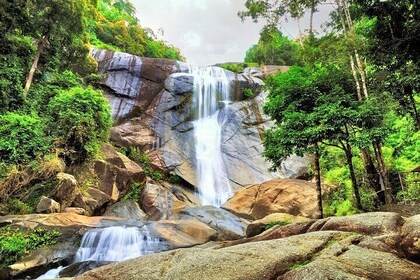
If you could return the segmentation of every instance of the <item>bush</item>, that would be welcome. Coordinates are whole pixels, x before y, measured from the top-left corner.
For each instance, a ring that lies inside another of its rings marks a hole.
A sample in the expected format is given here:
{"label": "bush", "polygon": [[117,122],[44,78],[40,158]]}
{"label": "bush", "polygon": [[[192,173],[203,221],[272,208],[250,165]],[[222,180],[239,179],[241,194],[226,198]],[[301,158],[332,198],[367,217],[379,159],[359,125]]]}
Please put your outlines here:
{"label": "bush", "polygon": [[13,55],[6,56],[2,55],[0,57],[0,113],[16,109],[23,104],[23,83],[24,79],[23,66],[21,60],[17,56]]}
{"label": "bush", "polygon": [[14,113],[8,113],[0,116],[0,160],[6,163],[16,164],[27,163],[35,159],[39,156],[47,152],[51,147],[51,138],[45,135],[45,121],[35,116],[25,115],[21,115]]}
{"label": "bush", "polygon": [[144,189],[144,186],[138,183],[132,183],[130,189],[130,191],[123,197],[123,201],[129,200],[138,201]]}
{"label": "bush", "polygon": [[50,245],[55,243],[55,239],[61,234],[56,230],[48,230],[41,228],[39,228],[25,232],[22,231],[17,228],[14,228],[9,226],[0,229],[0,268],[4,268],[20,260],[23,256],[27,254],[32,250],[36,249],[44,245]]}
{"label": "bush", "polygon": [[51,120],[50,125],[52,131],[52,135],[56,138],[56,145],[62,149],[62,154],[67,162],[74,163],[81,163],[96,154],[99,150],[100,143],[108,140],[109,131],[112,124],[112,120],[110,114],[110,107],[107,101],[100,92],[96,91],[92,88],[74,87],[68,90],[60,91],[58,95],[51,100],[48,106]]}

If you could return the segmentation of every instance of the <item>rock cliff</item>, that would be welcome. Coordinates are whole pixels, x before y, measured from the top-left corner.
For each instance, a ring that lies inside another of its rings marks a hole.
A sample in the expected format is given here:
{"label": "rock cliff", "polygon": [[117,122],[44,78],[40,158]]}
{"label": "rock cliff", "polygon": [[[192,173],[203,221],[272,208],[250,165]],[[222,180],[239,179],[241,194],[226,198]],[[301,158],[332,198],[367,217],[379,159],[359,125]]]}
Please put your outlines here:
{"label": "rock cliff", "polygon": [[[148,154],[154,168],[167,173],[172,172],[180,176],[192,186],[196,186],[194,138],[193,125],[195,113],[192,105],[194,101],[193,88],[193,78],[189,73],[189,65],[183,62],[159,59],[142,58],[123,53],[100,50],[93,50],[92,54],[97,61],[103,78],[100,84],[105,90],[105,94],[111,104],[113,117],[116,121],[111,133],[112,141],[123,147],[136,147]],[[233,187],[236,188],[280,177],[287,178],[298,178],[307,172],[308,162],[306,158],[293,157],[284,162],[283,168],[277,173],[268,172],[270,164],[264,160],[262,143],[263,133],[270,124],[269,120],[262,112],[262,106],[267,94],[261,90],[263,83],[262,79],[274,69],[252,68],[241,74],[225,71],[230,81],[232,105],[220,111],[228,118],[223,128],[222,145],[223,159],[226,164],[228,177]],[[254,98],[246,99],[244,89],[251,89],[254,93]]]}

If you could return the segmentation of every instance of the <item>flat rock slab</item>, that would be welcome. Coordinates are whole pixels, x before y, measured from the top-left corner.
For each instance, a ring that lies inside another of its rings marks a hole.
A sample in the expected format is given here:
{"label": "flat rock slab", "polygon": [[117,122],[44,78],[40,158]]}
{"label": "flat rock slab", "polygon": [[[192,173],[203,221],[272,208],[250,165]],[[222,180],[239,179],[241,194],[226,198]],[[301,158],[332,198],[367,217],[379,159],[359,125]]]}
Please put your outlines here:
{"label": "flat rock slab", "polygon": [[308,256],[321,250],[330,241],[347,237],[349,233],[331,232],[308,233],[305,238],[298,236],[282,239],[246,244],[220,249],[201,249],[195,248],[178,250],[145,256],[124,262],[103,267],[86,273],[76,278],[76,280],[88,280],[99,279],[103,280],[120,279],[129,279],[133,280],[140,279],[154,280],[185,279],[228,280],[274,279],[288,271],[295,262],[304,261]]}
{"label": "flat rock slab", "polygon": [[210,227],[214,229],[218,232],[217,240],[232,240],[241,238],[245,236],[246,226],[247,228],[247,222],[240,218],[225,210],[212,206],[204,206],[202,207],[188,208],[181,211],[173,217],[173,219],[180,220],[197,220],[206,224]]}

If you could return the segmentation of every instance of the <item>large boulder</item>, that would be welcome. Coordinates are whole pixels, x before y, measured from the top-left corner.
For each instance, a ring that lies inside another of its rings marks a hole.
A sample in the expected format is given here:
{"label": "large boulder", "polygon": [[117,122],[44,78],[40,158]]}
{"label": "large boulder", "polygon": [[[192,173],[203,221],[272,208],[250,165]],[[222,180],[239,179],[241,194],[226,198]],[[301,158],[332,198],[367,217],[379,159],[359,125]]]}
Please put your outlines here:
{"label": "large boulder", "polygon": [[146,184],[139,200],[139,204],[151,220],[158,220],[163,218],[167,218],[185,208],[200,205],[198,198],[190,191],[186,188],[182,188],[174,184],[154,182],[155,181],[149,179]]}
{"label": "large boulder", "polygon": [[236,216],[225,210],[212,206],[201,206],[203,207],[188,208],[181,211],[170,219],[179,220],[197,220],[206,224],[218,232],[217,240],[229,240],[238,239],[244,237],[247,224],[244,220]]}
{"label": "large boulder", "polygon": [[235,192],[232,198],[227,201],[222,207],[223,208],[234,213],[239,216],[252,219],[260,219],[272,213],[286,213],[297,216],[301,216],[311,218],[316,218],[320,215],[317,203],[317,197],[315,184],[304,180],[288,179],[275,179],[270,181],[240,189]]}
{"label": "large boulder", "polygon": [[144,219],[146,218],[146,214],[141,210],[137,202],[136,202],[132,200],[128,200],[124,201],[121,201],[108,207],[103,216],[111,216],[123,218],[128,219]]}
{"label": "large boulder", "polygon": [[403,226],[402,225],[401,234],[402,240],[401,245],[403,250],[407,256],[417,262],[420,262],[420,215],[416,215],[407,219]]}
{"label": "large boulder", "polygon": [[52,198],[57,201],[61,204],[61,209],[63,210],[68,207],[72,205],[76,197],[80,196],[81,194],[77,181],[73,175],[65,173],[58,173],[57,176],[58,181],[58,185],[55,189],[52,195]]}
{"label": "large boulder", "polygon": [[56,213],[60,212],[60,204],[52,199],[48,198],[49,197],[42,196],[41,199],[38,204],[36,210],[37,213],[45,214]]}

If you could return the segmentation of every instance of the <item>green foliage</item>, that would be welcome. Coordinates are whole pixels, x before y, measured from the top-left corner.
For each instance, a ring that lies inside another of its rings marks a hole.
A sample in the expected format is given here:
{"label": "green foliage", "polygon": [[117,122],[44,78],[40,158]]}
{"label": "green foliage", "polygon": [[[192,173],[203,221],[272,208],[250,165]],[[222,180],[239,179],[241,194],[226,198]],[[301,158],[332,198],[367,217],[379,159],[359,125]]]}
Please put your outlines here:
{"label": "green foliage", "polygon": [[123,197],[123,201],[131,200],[136,201],[137,201],[140,199],[141,195],[144,190],[144,185],[142,185],[138,183],[132,183],[130,187],[130,191]]}
{"label": "green foliage", "polygon": [[51,133],[56,138],[55,145],[63,149],[63,155],[68,162],[83,162],[94,155],[98,152],[100,143],[108,140],[109,132],[112,122],[110,115],[110,108],[108,103],[101,93],[91,88],[74,87],[68,90],[61,90],[58,95],[51,100],[48,107],[51,125]]}
{"label": "green foliage", "polygon": [[294,65],[299,64],[298,56],[299,54],[299,48],[297,43],[284,36],[275,26],[267,26],[262,30],[260,34],[260,38],[258,44],[251,47],[247,52],[244,61],[247,63],[255,62],[254,63],[270,65]]}
{"label": "green foliage", "polygon": [[253,96],[254,98],[254,93],[252,89],[248,88],[245,88],[244,91],[244,96],[248,99],[252,98]]}
{"label": "green foliage", "polygon": [[44,120],[36,116],[26,115],[21,115],[14,113],[7,113],[0,116],[0,159],[6,163],[13,164],[28,163],[48,151],[51,147],[51,138],[45,135],[46,127]]}
{"label": "green foliage", "polygon": [[10,215],[23,215],[30,214],[34,212],[34,208],[27,204],[17,199],[12,199],[7,205],[7,207],[6,212]]}
{"label": "green foliage", "polygon": [[227,70],[237,73],[242,73],[247,66],[248,68],[247,64],[243,63],[244,64],[234,63],[223,63],[225,64],[221,64],[220,67]]}
{"label": "green foliage", "polygon": [[152,168],[150,159],[147,154],[146,154],[139,149],[134,148],[130,148],[125,155],[138,164],[142,167],[146,175],[156,181],[160,181],[164,179],[165,179],[165,175],[161,173],[156,171]]}
{"label": "green foliage", "polygon": [[175,174],[172,174],[168,177],[168,181],[172,184],[181,184],[183,181],[183,179],[179,176]]}
{"label": "green foliage", "polygon": [[4,268],[16,262],[31,251],[37,249],[42,246],[54,244],[56,239],[60,234],[57,230],[49,230],[41,228],[37,228],[33,230],[24,231],[14,227],[7,226],[7,227],[0,228],[0,268]]}
{"label": "green foliage", "polygon": [[89,21],[90,42],[96,47],[106,49],[125,52],[140,56],[159,58],[166,58],[176,60],[182,60],[184,59],[176,47],[169,45],[165,42],[160,40],[156,40],[152,32],[140,26],[135,15],[135,9],[133,5],[130,1],[120,0],[111,2],[100,0],[97,11],[98,15],[96,19]]}
{"label": "green foliage", "polygon": [[24,67],[22,61],[18,56],[14,55],[0,55],[0,113],[8,111],[15,110],[23,104],[23,88],[22,86],[24,78]]}

